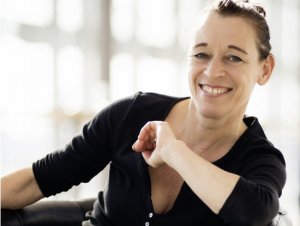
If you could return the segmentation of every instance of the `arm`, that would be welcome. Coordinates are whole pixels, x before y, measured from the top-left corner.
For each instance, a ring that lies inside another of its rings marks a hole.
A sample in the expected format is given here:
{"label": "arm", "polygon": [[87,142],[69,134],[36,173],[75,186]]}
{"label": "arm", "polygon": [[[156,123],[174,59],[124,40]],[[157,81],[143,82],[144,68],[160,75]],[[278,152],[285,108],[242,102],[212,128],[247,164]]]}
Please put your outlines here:
{"label": "arm", "polygon": [[[231,193],[239,179],[238,175],[227,172],[212,164],[196,154],[181,141],[176,139],[168,124],[164,122],[150,122],[142,129],[137,141],[133,146],[134,150],[141,152],[147,163],[153,167],[157,167],[165,163],[167,164],[177,171],[193,191],[214,213],[218,214],[220,210]],[[205,181],[199,187],[199,181]]]}
{"label": "arm", "polygon": [[36,181],[31,167],[22,169],[1,178],[1,208],[6,209],[19,209],[24,207],[37,201],[44,197]]}
{"label": "arm", "polygon": [[[185,143],[177,140],[170,143],[168,149],[172,150],[172,154],[166,152],[165,155],[170,155],[163,158],[166,159],[166,163],[178,172],[184,180],[198,197],[216,214],[218,214],[227,199],[233,190],[236,184],[239,179],[239,176],[235,174],[227,172],[216,166],[199,156],[188,148]],[[205,182],[199,186],[199,181]]]}
{"label": "arm", "polygon": [[[278,157],[273,154],[270,155],[264,148],[251,150],[252,155],[244,156],[246,165],[240,175],[228,172],[205,160],[192,151],[184,142],[177,140],[167,123],[163,122],[150,122],[143,127],[133,147],[136,152],[141,152],[146,162],[153,167],[158,167],[163,164],[167,164],[178,172],[193,191],[214,213],[219,215],[228,225],[267,225],[278,212],[279,197],[285,181],[285,174],[284,163]],[[250,159],[254,152],[255,159]]]}

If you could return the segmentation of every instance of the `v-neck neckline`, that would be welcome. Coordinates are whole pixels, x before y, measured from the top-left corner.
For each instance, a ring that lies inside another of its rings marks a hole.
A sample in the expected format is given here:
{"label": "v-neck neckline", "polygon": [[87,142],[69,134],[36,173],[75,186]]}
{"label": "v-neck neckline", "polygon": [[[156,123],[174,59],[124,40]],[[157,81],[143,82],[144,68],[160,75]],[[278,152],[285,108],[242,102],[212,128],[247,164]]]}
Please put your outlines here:
{"label": "v-neck neckline", "polygon": [[143,158],[141,154],[140,157],[140,161],[144,162],[143,163],[143,176],[146,183],[147,191],[147,202],[148,200],[150,210],[154,215],[159,216],[165,216],[173,212],[174,210],[180,202],[182,196],[187,187],[188,187],[185,181],[183,180],[178,193],[176,197],[173,205],[169,210],[164,213],[156,213],[154,210],[152,198],[151,181],[150,174],[148,169],[148,165]]}

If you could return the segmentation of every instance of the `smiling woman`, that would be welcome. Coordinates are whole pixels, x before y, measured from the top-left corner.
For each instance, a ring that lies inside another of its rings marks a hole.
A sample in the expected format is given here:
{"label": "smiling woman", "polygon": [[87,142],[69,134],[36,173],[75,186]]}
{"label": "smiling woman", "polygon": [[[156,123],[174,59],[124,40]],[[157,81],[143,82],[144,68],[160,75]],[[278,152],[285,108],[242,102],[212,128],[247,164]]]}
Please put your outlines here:
{"label": "smiling woman", "polygon": [[[225,7],[220,5],[216,13],[204,12],[200,19],[202,24],[197,31],[192,47],[190,51],[189,71],[191,92],[197,109],[208,110],[208,116],[212,116],[212,111],[219,111],[219,114],[224,115],[227,108],[233,114],[228,116],[233,121],[243,117],[253,89],[257,83],[261,85],[265,84],[269,79],[274,67],[274,57],[269,53],[266,57],[266,50],[270,51],[270,43],[267,48],[260,48],[265,44],[259,44],[265,42],[270,39],[268,28],[265,21],[258,15],[256,21],[252,22],[253,13],[246,11],[242,17],[238,7],[234,10],[229,7]],[[260,29],[262,27],[266,27],[264,35]],[[238,21],[237,18],[245,18]],[[263,40],[259,39],[263,36]]]}
{"label": "smiling woman", "polygon": [[[72,186],[89,181],[107,166],[110,166],[105,188],[95,187],[100,191],[94,205],[94,209],[88,216],[87,225],[183,225],[268,225],[279,212],[279,204],[286,178],[285,158],[282,152],[268,140],[258,118],[245,116],[248,103],[256,85],[264,85],[269,81],[275,65],[269,42],[270,37],[263,8],[244,1],[222,0],[202,12],[189,53],[186,79],[189,85],[189,96],[174,96],[158,93],[142,92],[117,100],[100,111],[96,116],[83,126],[81,133],[60,149],[40,158],[29,167],[10,174],[1,179],[1,193],[2,208],[14,209],[21,208],[42,198],[51,196],[69,190]],[[148,81],[167,92],[176,80],[176,64],[170,60],[158,61],[155,54],[141,57],[137,60],[129,54],[116,54],[112,52],[113,66],[120,65],[125,67],[112,69],[114,81],[122,81],[122,87],[129,81],[140,81],[134,76],[127,76],[127,72],[149,74]],[[60,59],[73,59],[80,64],[67,64],[71,70],[76,65],[84,68],[84,59],[81,52],[69,47]],[[175,56],[175,38],[167,39],[170,49],[166,48],[158,56]],[[151,42],[150,36],[144,42],[152,46],[146,49],[148,54],[159,52],[156,48],[163,42]],[[138,41],[148,32],[147,26],[139,26]],[[144,10],[149,2],[145,0],[138,3],[138,10]],[[128,36],[118,41],[125,42],[135,35],[128,30]],[[108,78],[108,71],[104,70],[104,78]],[[154,0],[155,4],[159,4],[160,0]],[[74,70],[80,74],[84,70]],[[138,17],[143,17],[143,13],[139,13]],[[166,83],[160,83],[162,77]],[[162,26],[156,19],[157,26]],[[172,18],[173,12],[167,14]],[[102,49],[109,52],[109,48]]]}

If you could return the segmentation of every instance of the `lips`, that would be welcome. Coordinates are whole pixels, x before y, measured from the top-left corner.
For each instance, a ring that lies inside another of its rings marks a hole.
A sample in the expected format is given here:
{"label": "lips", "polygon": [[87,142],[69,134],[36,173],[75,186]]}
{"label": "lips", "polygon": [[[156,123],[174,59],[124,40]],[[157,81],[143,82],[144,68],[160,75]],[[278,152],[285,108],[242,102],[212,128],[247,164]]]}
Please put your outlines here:
{"label": "lips", "polygon": [[200,86],[201,90],[205,92],[205,93],[210,95],[217,96],[223,94],[229,93],[232,89],[231,88],[219,87],[213,87],[208,85],[200,84]]}

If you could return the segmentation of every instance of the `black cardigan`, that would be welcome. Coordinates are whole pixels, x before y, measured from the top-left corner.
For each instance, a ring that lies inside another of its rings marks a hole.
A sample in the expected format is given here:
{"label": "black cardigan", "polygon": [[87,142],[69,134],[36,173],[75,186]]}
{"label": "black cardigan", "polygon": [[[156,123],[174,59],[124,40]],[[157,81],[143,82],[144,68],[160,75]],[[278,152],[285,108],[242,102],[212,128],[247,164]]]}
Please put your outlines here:
{"label": "black cardigan", "polygon": [[[44,195],[49,196],[68,189],[83,182],[87,182],[104,168],[108,164],[110,164],[110,171],[106,189],[100,192],[94,207],[94,211],[90,221],[96,225],[129,225],[133,226],[150,225],[171,225],[175,226],[190,225],[219,225],[266,225],[278,213],[278,200],[286,179],[285,164],[283,156],[267,139],[257,119],[253,117],[244,118],[248,128],[226,155],[213,164],[227,171],[241,175],[240,179],[218,215],[214,214],[191,190],[186,183],[184,183],[172,209],[165,214],[154,214],[151,199],[151,188],[147,165],[140,154],[132,151],[131,147],[135,140],[141,128],[146,122],[154,120],[164,120],[173,106],[178,102],[185,99],[150,93],[138,93],[131,97],[117,101],[103,110],[91,121],[84,126],[82,134],[76,137],[64,148],[48,155],[33,164],[33,172]],[[206,182],[199,180],[199,186]]]}

